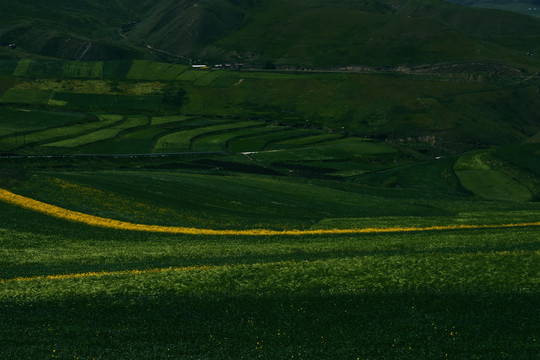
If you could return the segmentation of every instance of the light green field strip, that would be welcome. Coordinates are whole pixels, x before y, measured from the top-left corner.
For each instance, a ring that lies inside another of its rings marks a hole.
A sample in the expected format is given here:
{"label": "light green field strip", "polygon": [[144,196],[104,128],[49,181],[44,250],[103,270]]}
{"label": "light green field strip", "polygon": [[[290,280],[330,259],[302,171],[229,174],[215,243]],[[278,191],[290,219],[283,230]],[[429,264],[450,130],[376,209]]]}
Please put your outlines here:
{"label": "light green field strip", "polygon": [[132,65],[126,76],[127,79],[136,80],[174,80],[189,68],[189,67],[185,65],[162,63],[143,60],[134,60]]}
{"label": "light green field strip", "polygon": [[436,231],[470,229],[481,229],[536,226],[540,226],[540,221],[536,222],[507,224],[483,225],[449,225],[443,226],[409,227],[367,228],[335,229],[289,230],[252,229],[242,230],[220,230],[170,226],[139,224],[99,217],[66,209],[12,193],[4,189],[0,189],[0,200],[4,201],[8,203],[58,218],[77,222],[99,227],[121,230],[176,234],[211,235],[243,235],[256,236],[287,235],[318,235],[341,234],[358,234],[423,231]]}
{"label": "light green field strip", "polygon": [[264,124],[264,122],[258,121],[249,121],[245,122],[229,123],[198,128],[189,130],[185,130],[166,135],[160,138],[155,148],[158,149],[166,148],[170,150],[173,149],[182,150],[189,150],[193,138],[207,133],[232,130],[246,127],[262,125]]}
{"label": "light green field strip", "polygon": [[151,120],[151,125],[154,126],[171,123],[188,120],[193,118],[192,116],[178,115],[169,115],[171,116],[166,116],[152,117]]}
{"label": "light green field strip", "polygon": [[117,136],[122,131],[130,129],[134,127],[142,126],[147,124],[149,120],[145,117],[132,117],[128,118],[126,122],[110,128],[101,129],[94,132],[77,137],[65,140],[55,142],[44,145],[44,146],[57,147],[75,147],[84,145],[99,141],[111,139]]}
{"label": "light green field strip", "polygon": [[65,61],[63,67],[64,77],[69,78],[103,78],[103,61],[92,62],[78,61]]}
{"label": "light green field strip", "polygon": [[8,89],[3,95],[0,99],[0,102],[5,103],[15,103],[37,105],[44,105],[48,104],[53,95],[53,90],[25,89]]}
{"label": "light green field strip", "polygon": [[20,77],[26,76],[26,75],[31,64],[33,60],[31,59],[23,59],[19,61],[13,73],[13,76],[22,76]]}
{"label": "light green field strip", "polygon": [[[100,120],[96,121],[68,126],[54,128],[25,135],[25,143],[32,143],[53,140],[60,137],[73,136],[77,136],[82,133],[108,127],[122,121],[123,117],[120,115],[99,115]],[[14,145],[18,144],[20,141],[20,136],[14,136],[3,139],[3,142]]]}

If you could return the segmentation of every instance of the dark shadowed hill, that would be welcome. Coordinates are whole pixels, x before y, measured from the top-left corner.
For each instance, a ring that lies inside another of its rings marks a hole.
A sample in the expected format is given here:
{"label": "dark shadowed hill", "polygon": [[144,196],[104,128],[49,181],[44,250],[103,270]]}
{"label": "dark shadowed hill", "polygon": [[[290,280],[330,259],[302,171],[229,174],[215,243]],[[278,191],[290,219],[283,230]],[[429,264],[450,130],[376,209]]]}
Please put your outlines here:
{"label": "dark shadowed hill", "polygon": [[257,66],[283,66],[323,68],[354,65],[381,66],[407,66],[448,62],[465,62],[476,61],[502,64],[530,70],[537,70],[539,62],[535,51],[540,48],[540,20],[518,14],[494,10],[468,8],[436,0],[338,0],[334,1],[312,0],[287,1],[283,0],[172,0],[140,1],[135,4],[124,0],[110,1],[14,1],[0,0],[0,42],[5,46],[16,43],[18,50],[52,57],[83,60],[98,59],[144,58],[166,53],[206,62],[240,62]]}

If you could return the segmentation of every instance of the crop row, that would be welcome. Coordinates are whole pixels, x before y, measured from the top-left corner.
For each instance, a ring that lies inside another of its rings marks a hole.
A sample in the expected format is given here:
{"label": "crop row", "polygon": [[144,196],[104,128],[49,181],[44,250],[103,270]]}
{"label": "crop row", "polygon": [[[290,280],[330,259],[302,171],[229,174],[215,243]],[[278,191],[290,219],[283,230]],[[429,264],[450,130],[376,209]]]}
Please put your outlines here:
{"label": "crop row", "polygon": [[[85,116],[67,113],[32,110],[23,110],[6,107],[0,110],[0,133],[2,148],[7,149],[21,148],[29,145],[62,148],[70,149],[98,142],[109,141],[109,152],[115,152],[115,143],[131,137],[136,137],[145,150],[136,152],[228,151],[239,152],[252,152],[265,150],[298,148],[323,143],[331,143],[341,137],[337,135],[324,133],[320,130],[302,129],[272,125],[260,120],[243,121],[179,115],[157,116],[149,118],[145,116],[101,114]],[[19,92],[31,92],[36,102],[43,101],[50,103],[51,99],[45,100],[51,93],[44,95],[44,91],[28,90],[14,90],[6,94],[5,99]],[[54,95],[56,101],[74,102],[78,94],[69,94],[65,97]],[[103,95],[96,95],[96,101],[103,99]],[[83,97],[88,100],[88,94]]]}

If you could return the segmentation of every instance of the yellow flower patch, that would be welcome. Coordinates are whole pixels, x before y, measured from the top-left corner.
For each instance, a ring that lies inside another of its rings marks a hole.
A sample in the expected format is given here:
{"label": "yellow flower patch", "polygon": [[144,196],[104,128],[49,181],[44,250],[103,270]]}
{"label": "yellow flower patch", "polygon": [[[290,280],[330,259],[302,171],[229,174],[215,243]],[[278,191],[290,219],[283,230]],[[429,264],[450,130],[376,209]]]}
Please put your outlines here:
{"label": "yellow flower patch", "polygon": [[403,227],[336,229],[298,230],[277,230],[259,229],[237,230],[218,230],[184,227],[138,224],[95,216],[74,211],[49,204],[16,194],[0,188],[0,200],[48,215],[58,218],[77,222],[99,227],[122,230],[139,231],[160,233],[183,234],[210,235],[250,235],[254,236],[271,235],[310,235],[345,234],[376,233],[404,232],[423,231],[438,231],[460,229],[480,229],[514,227],[540,226],[540,222],[492,225],[455,225],[420,227]]}

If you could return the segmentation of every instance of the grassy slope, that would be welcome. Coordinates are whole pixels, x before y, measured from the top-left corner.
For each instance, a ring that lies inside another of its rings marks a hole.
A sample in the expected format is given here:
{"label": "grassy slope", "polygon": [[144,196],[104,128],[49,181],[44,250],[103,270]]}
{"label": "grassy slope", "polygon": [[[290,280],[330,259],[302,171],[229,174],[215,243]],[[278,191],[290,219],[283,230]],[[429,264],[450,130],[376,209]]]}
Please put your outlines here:
{"label": "grassy slope", "polygon": [[[370,65],[374,66],[434,63],[452,61],[485,61],[528,66],[532,64],[524,53],[538,46],[537,28],[539,24],[537,20],[516,14],[463,8],[437,1],[410,1],[399,3],[388,1],[374,1],[362,2],[342,1],[329,3],[322,1],[266,1],[256,8],[241,28],[228,34],[213,44],[229,51],[237,51],[249,62],[249,53],[262,64],[269,59],[277,64],[319,67],[354,65]],[[527,44],[522,40],[527,37]]]}
{"label": "grassy slope", "polygon": [[[537,78],[501,67],[442,67],[437,75],[405,76],[390,74],[293,74],[234,72],[196,72],[183,67],[143,62],[70,63],[26,60],[0,63],[0,114],[19,123],[8,121],[0,142],[10,139],[10,153],[51,153],[47,143],[60,140],[60,152],[90,153],[151,152],[162,137],[181,131],[191,132],[190,145],[218,138],[224,148],[285,150],[242,155],[175,156],[164,158],[97,158],[1,159],[0,186],[71,209],[130,221],[218,228],[313,228],[538,222],[539,205],[520,196],[491,200],[489,194],[524,187],[533,201],[539,197],[538,144],[519,144],[539,132],[537,121]],[[92,359],[298,358],[337,359],[364,358],[532,358],[538,351],[539,328],[534,316],[538,301],[538,228],[468,230],[356,236],[243,237],[173,236],[105,230],[62,221],[0,203],[0,319],[0,343],[7,358],[71,358]],[[471,59],[536,69],[536,59],[520,54],[537,42],[537,22],[496,12],[478,22],[474,11],[462,12],[451,6],[435,7],[430,3],[407,2],[393,11],[377,2],[353,3],[361,8],[349,12],[350,1],[334,2],[330,12],[321,2],[261,2],[270,12],[247,11],[245,26],[221,38],[202,53],[221,59],[237,48],[243,56],[257,47],[248,30],[272,45],[252,55],[252,61],[323,66],[361,61],[378,65],[432,62],[449,56],[439,45],[455,54],[452,60]],[[1,34],[21,34],[21,47],[43,46],[42,52],[75,58],[87,47],[86,36],[105,36],[118,29],[118,21],[131,21],[135,12],[120,18],[100,17],[101,33],[79,35],[71,49],[55,39],[60,27],[31,39],[34,21]],[[268,122],[259,133],[205,132],[199,129],[213,125],[217,116],[223,124],[260,118]],[[144,43],[146,36],[172,30],[153,26],[164,17],[150,16],[126,33]],[[12,278],[120,270],[112,274],[10,282]],[[489,182],[470,186],[457,175],[461,171],[490,171]],[[505,144],[476,161],[474,153],[433,159],[434,155]],[[94,10],[75,21],[94,23],[96,14],[125,3],[96,1]],[[203,30],[214,2],[203,1],[193,14]],[[68,17],[78,2],[58,2],[50,10]],[[244,12],[249,2],[222,2],[220,9]],[[319,31],[322,16],[333,24],[333,39]],[[17,13],[2,11],[6,25],[18,25]],[[237,25],[231,23],[204,34],[208,39]],[[140,106],[142,115],[130,124],[131,106]],[[387,143],[350,136],[354,133],[387,139]],[[107,111],[87,117],[67,111]],[[331,130],[347,138],[323,140]],[[172,267],[178,269],[137,273],[132,271]],[[25,4],[0,2],[1,9]],[[377,35],[366,30],[374,24],[381,30]],[[50,111],[64,111],[60,118],[51,117]],[[169,15],[174,20],[184,1]],[[353,27],[361,17],[366,28]],[[354,52],[344,38],[356,41]],[[281,11],[291,11],[291,24]],[[325,141],[309,144],[314,136]],[[18,113],[29,109],[31,118]]]}
{"label": "grassy slope", "polygon": [[[462,231],[434,233],[317,237],[271,237],[255,238],[153,235],[95,229],[53,219],[0,203],[2,240],[1,278],[108,271],[194,266],[194,268],[142,273],[130,272],[79,278],[38,279],[29,281],[0,283],[0,312],[4,320],[0,337],[4,353],[11,357],[69,357],[105,359],[208,358],[308,358],[333,359],[394,357],[403,359],[459,357],[494,358],[506,353],[508,358],[528,358],[537,352],[538,327],[532,316],[537,298],[538,281],[532,276],[538,256],[538,229]],[[496,220],[505,222],[509,213],[501,212]]]}
{"label": "grassy slope", "polygon": [[[313,127],[343,134],[350,133],[388,138],[395,143],[409,139],[426,143],[435,142],[435,147],[443,151],[464,151],[480,146],[503,145],[520,142],[540,132],[536,119],[538,115],[537,77],[518,73],[497,74],[496,70],[481,67],[469,74],[465,68],[445,68],[445,73],[405,75],[379,73],[349,74],[326,73],[312,74],[219,71],[199,72],[162,63],[140,62],[117,62],[90,63],[38,61],[21,60],[16,63],[7,60],[5,88],[0,89],[0,102],[7,104],[29,104],[49,106],[55,109],[113,111],[129,115],[133,109],[156,116],[182,113],[208,116],[253,117],[299,127]],[[162,80],[150,81],[147,74],[159,74]],[[80,73],[86,73],[91,78],[80,78]],[[6,76],[10,72],[16,76]]]}
{"label": "grassy slope", "polygon": [[[387,66],[429,64],[444,62],[478,61],[534,70],[538,69],[538,59],[526,55],[540,46],[539,30],[540,22],[536,19],[518,14],[461,7],[438,1],[411,0],[398,3],[386,0],[361,2],[346,0],[329,3],[325,1],[294,1],[269,0],[259,1],[206,0],[198,2],[162,0],[158,2],[143,2],[134,7],[123,2],[56,2],[45,7],[39,2],[2,2],[2,20],[4,25],[0,30],[0,42],[7,44],[15,42],[21,47],[13,55],[27,51],[50,56],[73,59],[119,59],[163,56],[187,63],[188,57],[195,61],[244,62],[261,66],[269,64],[316,67],[331,67],[353,65]],[[153,46],[155,50],[148,50],[147,45]]]}

